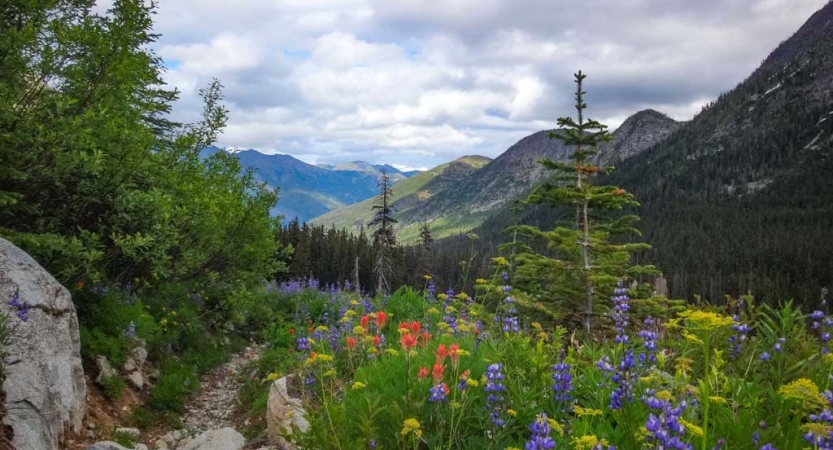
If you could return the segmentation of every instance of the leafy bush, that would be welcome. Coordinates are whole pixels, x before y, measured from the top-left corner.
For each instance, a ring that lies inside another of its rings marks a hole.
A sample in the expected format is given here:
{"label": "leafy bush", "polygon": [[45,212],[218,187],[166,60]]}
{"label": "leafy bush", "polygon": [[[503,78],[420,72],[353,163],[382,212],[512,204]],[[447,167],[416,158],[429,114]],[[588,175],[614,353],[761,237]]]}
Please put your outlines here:
{"label": "leafy bush", "polygon": [[184,411],[184,404],[188,396],[196,392],[199,388],[199,376],[195,365],[172,360],[163,364],[160,369],[161,375],[151,390],[149,404],[152,408],[180,413]]}
{"label": "leafy bush", "polygon": [[118,375],[111,376],[103,376],[100,383],[104,394],[108,399],[115,399],[120,397],[122,392],[126,388],[126,384],[122,377]]}

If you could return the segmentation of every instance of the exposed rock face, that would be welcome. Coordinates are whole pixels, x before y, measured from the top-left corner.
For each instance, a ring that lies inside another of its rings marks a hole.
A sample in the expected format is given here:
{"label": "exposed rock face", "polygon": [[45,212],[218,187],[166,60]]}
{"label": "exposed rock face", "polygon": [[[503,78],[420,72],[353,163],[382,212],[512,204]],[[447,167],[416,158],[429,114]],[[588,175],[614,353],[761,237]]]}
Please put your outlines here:
{"label": "exposed rock face", "polygon": [[232,428],[227,427],[220,429],[207,431],[194,439],[184,446],[182,450],[241,450],[245,444],[245,440],[243,436]]}
{"label": "exposed rock face", "polygon": [[[80,341],[77,317],[69,292],[27,254],[6,240],[0,238],[0,310],[10,316],[12,324],[19,322],[12,336],[4,366],[7,377],[3,385],[6,396],[5,407],[8,413],[3,421],[14,429],[13,445],[19,450],[57,450],[67,429],[76,434],[81,431],[85,408],[86,389],[80,354]],[[21,323],[15,314],[20,311],[6,303],[19,293],[19,302],[29,306],[28,321]]]}
{"label": "exposed rock face", "polygon": [[305,417],[306,413],[300,399],[291,397],[287,390],[287,376],[274,381],[271,387],[267,407],[267,435],[270,442],[278,444],[280,448],[295,449],[295,445],[284,438],[284,436],[293,434],[293,425],[303,432],[309,431],[310,425]]}
{"label": "exposed rock face", "polygon": [[102,384],[104,379],[116,376],[118,376],[118,372],[114,369],[105,356],[97,356],[95,362],[96,360],[96,365],[99,372],[95,381],[99,384]]}

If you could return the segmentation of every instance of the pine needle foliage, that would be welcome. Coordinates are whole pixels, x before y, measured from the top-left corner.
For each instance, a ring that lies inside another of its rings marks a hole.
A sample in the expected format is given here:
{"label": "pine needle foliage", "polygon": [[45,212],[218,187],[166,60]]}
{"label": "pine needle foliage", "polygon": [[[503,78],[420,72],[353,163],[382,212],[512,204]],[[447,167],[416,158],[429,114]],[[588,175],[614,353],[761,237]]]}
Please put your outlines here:
{"label": "pine needle foliage", "polygon": [[549,231],[527,223],[511,227],[510,231],[547,241],[548,253],[537,253],[524,244],[515,243],[516,285],[550,303],[560,303],[570,311],[577,312],[583,308],[583,321],[587,332],[591,327],[591,318],[595,313],[597,298],[612,291],[615,284],[623,277],[640,273],[652,273],[655,269],[651,266],[631,266],[631,253],[650,248],[645,243],[628,243],[616,236],[640,236],[635,224],[640,219],[635,215],[618,213],[625,208],[639,206],[633,195],[616,186],[597,186],[592,183],[597,176],[610,173],[614,167],[599,167],[594,164],[597,144],[611,139],[607,126],[595,120],[586,118],[583,85],[586,75],[579,71],[575,76],[576,89],[575,98],[576,118],[562,117],[557,120],[559,129],[550,132],[550,138],[559,139],[574,149],[567,164],[546,159],[539,161],[545,168],[554,172],[554,176],[531,193],[522,203],[565,208],[572,212],[564,215],[571,218]]}

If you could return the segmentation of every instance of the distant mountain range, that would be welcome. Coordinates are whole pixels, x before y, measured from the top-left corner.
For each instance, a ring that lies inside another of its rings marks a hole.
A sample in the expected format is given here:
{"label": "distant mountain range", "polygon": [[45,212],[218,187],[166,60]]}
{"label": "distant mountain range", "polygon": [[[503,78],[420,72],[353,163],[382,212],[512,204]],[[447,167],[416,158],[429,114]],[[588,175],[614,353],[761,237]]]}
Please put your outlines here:
{"label": "distant mountain range", "polygon": [[[549,175],[537,161],[545,158],[566,162],[572,150],[558,140],[548,138],[549,129],[525,137],[493,161],[483,157],[465,157],[451,163],[455,170],[445,174],[448,164],[437,167],[428,172],[444,174],[425,189],[407,193],[393,202],[394,216],[399,222],[396,227],[401,239],[406,242],[416,238],[421,222],[429,223],[435,238],[440,238],[471,229],[477,226],[515,199],[525,196]],[[598,156],[606,165],[637,154],[659,141],[678,128],[680,124],[667,116],[652,110],[646,110],[629,117],[613,134],[614,139],[600,147]],[[356,230],[370,215],[369,205],[360,204],[342,208],[313,219],[313,223]],[[429,181],[426,177],[419,180]]]}
{"label": "distant mountain range", "polygon": [[[287,220],[297,219],[302,222],[343,206],[357,203],[374,196],[378,193],[378,183],[381,171],[385,170],[394,182],[404,180],[420,172],[418,171],[403,172],[390,165],[374,165],[360,161],[336,165],[310,165],[289,155],[274,154],[267,155],[254,150],[246,150],[232,153],[240,160],[242,167],[255,169],[257,179],[266,182],[270,187],[279,188],[279,201],[272,214],[282,216]],[[203,149],[202,154],[206,156],[222,150],[215,147]]]}

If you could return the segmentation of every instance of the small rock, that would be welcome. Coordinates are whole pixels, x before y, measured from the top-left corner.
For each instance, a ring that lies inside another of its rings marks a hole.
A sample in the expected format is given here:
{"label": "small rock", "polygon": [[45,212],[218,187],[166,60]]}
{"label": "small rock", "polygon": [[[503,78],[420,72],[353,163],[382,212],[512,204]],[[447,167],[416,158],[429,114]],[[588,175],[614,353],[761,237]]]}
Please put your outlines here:
{"label": "small rock", "polygon": [[161,375],[161,373],[159,369],[155,368],[151,370],[150,370],[148,374],[149,379],[154,380],[158,380]]}
{"label": "small rock", "polygon": [[101,441],[103,442],[98,442],[87,448],[87,450],[131,450],[114,442],[108,441]]}
{"label": "small rock", "polygon": [[139,369],[132,357],[128,357],[125,362],[123,366],[123,369],[125,373],[129,373]]}
{"label": "small rock", "polygon": [[128,428],[125,427],[121,428],[117,428],[114,433],[125,435],[135,439],[139,437],[140,436],[140,432],[141,431],[136,428]]}
{"label": "small rock", "polygon": [[229,427],[208,431],[200,435],[181,448],[183,450],[241,450],[245,444],[245,439],[240,433]]}
{"label": "small rock", "polygon": [[86,433],[87,438],[91,440],[95,440],[97,436],[96,435],[95,431],[91,429],[88,429]]}
{"label": "small rock", "polygon": [[303,433],[309,431],[310,425],[305,417],[306,413],[302,405],[303,400],[289,396],[287,389],[288,376],[274,381],[270,389],[268,400],[266,416],[267,426],[267,435],[270,442],[278,444],[281,448],[296,449],[294,443],[287,441],[284,436],[292,434],[294,425]]}
{"label": "small rock", "polygon": [[90,422],[87,424],[87,428],[91,430],[97,429],[96,428],[96,424],[94,422]]}
{"label": "small rock", "polygon": [[192,437],[186,436],[178,442],[178,446],[181,448],[182,448],[186,446],[194,439],[190,438]]}
{"label": "small rock", "polygon": [[183,436],[180,430],[174,430],[171,434],[173,439],[176,441],[177,441],[181,440]]}
{"label": "small rock", "polygon": [[95,381],[97,384],[101,384],[103,378],[117,376],[118,372],[114,369],[105,356],[98,356],[95,361],[99,373]]}
{"label": "small rock", "polygon": [[154,446],[157,450],[168,450],[168,444],[162,439],[157,439],[159,440],[155,441]]}
{"label": "small rock", "polygon": [[128,379],[134,387],[141,390],[144,385],[144,378],[140,371],[134,371],[128,375]]}
{"label": "small rock", "polygon": [[139,443],[134,446],[134,450],[149,450],[147,446],[144,444]]}
{"label": "small rock", "polygon": [[130,353],[131,358],[134,362],[139,370],[142,369],[146,361],[148,354],[147,350],[142,347],[135,347]]}
{"label": "small rock", "polygon": [[163,441],[170,447],[176,446],[174,445],[177,441],[178,440],[174,438],[172,432],[168,432],[160,438]]}

